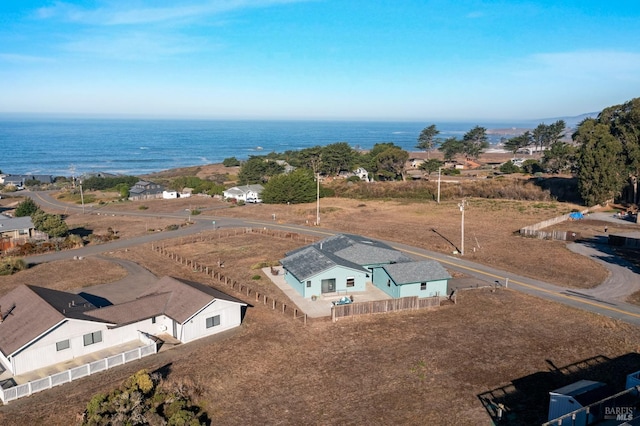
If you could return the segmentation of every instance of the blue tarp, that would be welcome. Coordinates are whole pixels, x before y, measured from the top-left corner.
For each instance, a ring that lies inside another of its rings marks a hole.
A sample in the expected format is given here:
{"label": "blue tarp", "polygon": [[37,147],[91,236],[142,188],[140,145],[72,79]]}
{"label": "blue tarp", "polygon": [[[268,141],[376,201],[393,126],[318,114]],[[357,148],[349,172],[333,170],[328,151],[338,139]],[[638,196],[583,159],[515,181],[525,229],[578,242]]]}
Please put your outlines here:
{"label": "blue tarp", "polygon": [[570,219],[575,220],[583,219],[583,214],[579,212],[573,212],[569,214],[570,218]]}

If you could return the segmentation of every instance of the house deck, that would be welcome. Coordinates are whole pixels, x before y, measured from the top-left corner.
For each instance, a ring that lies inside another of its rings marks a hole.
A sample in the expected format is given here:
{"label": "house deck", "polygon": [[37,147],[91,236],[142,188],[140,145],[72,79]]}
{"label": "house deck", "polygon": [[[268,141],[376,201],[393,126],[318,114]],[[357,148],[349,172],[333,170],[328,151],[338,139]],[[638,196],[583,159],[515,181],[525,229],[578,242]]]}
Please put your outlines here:
{"label": "house deck", "polygon": [[286,283],[284,276],[284,269],[280,266],[272,268],[278,270],[278,275],[272,275],[270,267],[263,268],[263,272],[270,278],[272,282],[282,290],[290,300],[298,306],[308,317],[312,318],[327,317],[331,316],[331,310],[332,302],[336,301],[345,296],[353,296],[355,302],[363,302],[379,300],[391,299],[391,297],[383,291],[379,289],[369,282],[366,285],[366,291],[360,292],[356,292],[324,293],[315,301],[303,298],[295,289]]}
{"label": "house deck", "polygon": [[3,388],[10,387],[37,380],[86,364],[105,358],[120,354],[147,345],[141,341],[133,341],[127,343],[91,353],[62,363],[54,364],[44,368],[31,371],[20,375],[12,376],[10,371],[6,370],[0,374],[0,384],[6,382],[8,386],[3,386]]}

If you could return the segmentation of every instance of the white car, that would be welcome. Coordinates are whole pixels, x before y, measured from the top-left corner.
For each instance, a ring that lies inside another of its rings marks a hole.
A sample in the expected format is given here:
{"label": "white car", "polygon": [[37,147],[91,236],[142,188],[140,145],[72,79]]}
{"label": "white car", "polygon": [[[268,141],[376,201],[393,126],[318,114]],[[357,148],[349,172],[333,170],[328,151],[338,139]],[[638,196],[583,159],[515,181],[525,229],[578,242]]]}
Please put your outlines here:
{"label": "white car", "polygon": [[262,201],[262,199],[258,198],[247,198],[246,201],[246,203],[261,203]]}

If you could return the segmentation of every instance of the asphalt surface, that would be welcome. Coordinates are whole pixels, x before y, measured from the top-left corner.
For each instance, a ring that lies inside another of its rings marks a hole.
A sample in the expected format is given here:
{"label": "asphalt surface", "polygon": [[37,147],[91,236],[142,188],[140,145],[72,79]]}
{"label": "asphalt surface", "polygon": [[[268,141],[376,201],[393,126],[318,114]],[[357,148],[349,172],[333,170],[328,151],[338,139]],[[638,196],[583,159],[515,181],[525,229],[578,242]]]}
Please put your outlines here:
{"label": "asphalt surface", "polygon": [[[418,259],[433,259],[439,261],[449,269],[462,272],[487,285],[503,286],[535,296],[620,320],[636,325],[640,325],[640,307],[623,302],[625,296],[640,288],[640,275],[629,265],[612,255],[605,244],[593,244],[589,246],[577,243],[571,244],[569,248],[581,254],[594,258],[610,270],[610,276],[604,283],[594,289],[578,290],[555,285],[465,260],[463,257],[441,254],[399,243],[386,241],[390,245]],[[116,241],[104,244],[25,258],[29,264],[41,263],[70,258],[74,256],[89,256],[171,238],[195,234],[212,230],[212,221],[216,220],[216,228],[239,227],[260,227],[290,231],[322,237],[326,237],[341,232],[319,227],[315,228],[304,226],[281,224],[275,222],[234,219],[208,215],[205,213],[192,218],[193,225],[173,231],[160,232],[130,239]],[[82,207],[68,205],[55,200],[46,193],[26,193],[41,205],[48,205],[60,210],[82,211]],[[186,213],[182,212],[174,214],[156,214],[110,212],[102,207],[101,213],[124,216],[172,217],[186,219]]]}

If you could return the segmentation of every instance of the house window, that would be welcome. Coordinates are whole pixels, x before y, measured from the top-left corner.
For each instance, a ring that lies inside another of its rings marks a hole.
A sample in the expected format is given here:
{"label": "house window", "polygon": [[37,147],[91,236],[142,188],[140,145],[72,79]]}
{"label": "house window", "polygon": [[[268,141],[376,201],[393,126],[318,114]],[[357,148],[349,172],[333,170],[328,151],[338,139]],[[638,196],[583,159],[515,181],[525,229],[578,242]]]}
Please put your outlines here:
{"label": "house window", "polygon": [[61,351],[70,348],[70,342],[68,339],[56,343],[56,350],[59,351]]}
{"label": "house window", "polygon": [[92,344],[98,343],[102,341],[102,332],[100,331],[99,331],[83,335],[84,346],[88,346]]}
{"label": "house window", "polygon": [[422,282],[420,285],[420,290],[424,290],[423,291],[427,289],[427,284],[426,282]]}
{"label": "house window", "polygon": [[311,287],[311,281],[306,281],[306,287],[309,288]]}
{"label": "house window", "polygon": [[206,328],[210,328],[215,326],[219,326],[220,324],[220,315],[216,315],[212,317],[206,318]]}
{"label": "house window", "polygon": [[355,285],[355,278],[353,277],[348,277],[346,281],[346,286],[349,287],[354,287]]}

